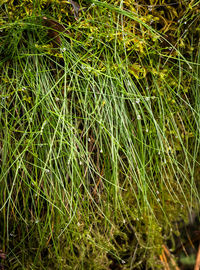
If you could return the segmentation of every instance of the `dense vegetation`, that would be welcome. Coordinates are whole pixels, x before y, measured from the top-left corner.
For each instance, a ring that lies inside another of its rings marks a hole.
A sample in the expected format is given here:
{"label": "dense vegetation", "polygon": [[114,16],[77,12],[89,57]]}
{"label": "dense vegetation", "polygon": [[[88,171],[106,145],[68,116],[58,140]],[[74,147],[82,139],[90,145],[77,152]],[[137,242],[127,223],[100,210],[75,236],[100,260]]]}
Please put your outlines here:
{"label": "dense vegetation", "polygon": [[199,212],[200,137],[200,1],[138,0],[80,1],[79,17],[74,13],[71,1],[45,0],[2,0],[0,8],[0,99],[1,103],[0,110],[0,201],[1,209],[0,224],[1,232],[0,251],[1,265],[7,269],[162,269],[166,263],[171,269],[180,263],[180,258],[176,257],[177,240],[181,235],[181,225],[194,222],[193,214]]}

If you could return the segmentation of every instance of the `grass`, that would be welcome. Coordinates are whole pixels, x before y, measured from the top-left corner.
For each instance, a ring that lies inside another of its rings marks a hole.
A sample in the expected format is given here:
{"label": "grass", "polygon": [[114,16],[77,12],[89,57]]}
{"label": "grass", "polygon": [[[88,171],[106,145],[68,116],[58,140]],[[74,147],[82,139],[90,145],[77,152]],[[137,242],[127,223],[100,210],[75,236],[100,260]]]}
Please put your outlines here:
{"label": "grass", "polygon": [[[7,255],[6,263],[10,269],[143,269],[154,269],[163,267],[158,255],[162,253],[162,245],[179,233],[176,223],[182,220],[188,223],[188,213],[199,208],[199,118],[200,114],[199,99],[199,70],[200,58],[198,29],[189,36],[183,31],[184,19],[194,30],[199,20],[199,15],[195,12],[197,3],[193,3],[191,10],[186,9],[182,20],[174,35],[178,35],[177,43],[170,42],[165,35],[149,22],[153,19],[141,13],[132,13],[126,8],[122,9],[123,3],[118,1],[117,5],[95,1],[94,6],[90,6],[88,13],[84,13],[79,21],[65,26],[69,30],[69,34],[62,34],[62,45],[61,50],[53,48],[41,23],[40,16],[33,14],[22,18],[12,19],[2,26],[1,47],[1,108],[0,154],[1,164],[0,174],[1,190],[1,247]],[[3,4],[2,15],[9,8],[9,4]],[[182,42],[186,44],[182,50]],[[44,11],[41,6],[41,16]]]}

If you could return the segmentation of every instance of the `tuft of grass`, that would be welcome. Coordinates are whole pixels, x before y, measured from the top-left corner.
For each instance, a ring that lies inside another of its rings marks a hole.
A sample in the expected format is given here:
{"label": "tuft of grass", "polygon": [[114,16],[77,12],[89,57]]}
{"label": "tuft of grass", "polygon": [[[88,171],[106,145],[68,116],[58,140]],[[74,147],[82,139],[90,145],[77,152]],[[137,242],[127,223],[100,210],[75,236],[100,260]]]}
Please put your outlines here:
{"label": "tuft of grass", "polygon": [[[184,31],[181,23],[172,37],[173,28],[166,36],[169,21],[158,31],[158,20],[162,24],[164,18],[154,19],[159,15],[155,5],[153,15],[147,17],[142,5],[138,10],[128,1],[108,2],[93,1],[79,21],[68,25],[64,22],[67,32],[60,34],[62,41],[61,49],[53,47],[41,20],[45,8],[40,6],[40,14],[34,14],[34,7],[30,6],[31,13],[19,18],[16,8],[6,24],[2,24],[1,47],[0,107],[1,127],[0,135],[1,231],[1,247],[7,254],[8,258],[6,263],[11,269],[87,269],[139,269],[143,267],[156,269],[163,266],[159,259],[163,243],[177,234],[176,222],[182,220],[187,222],[188,214],[192,209],[199,210],[199,119],[200,113],[199,100],[199,72],[200,58],[198,30],[194,30],[189,37]],[[199,21],[199,16],[196,12],[197,6],[191,1],[191,9],[186,9],[182,17],[193,28]],[[2,8],[4,12],[11,6],[6,2]],[[167,7],[165,11],[174,14],[173,8]],[[173,42],[178,36],[178,43]],[[57,15],[56,6],[53,12]]]}

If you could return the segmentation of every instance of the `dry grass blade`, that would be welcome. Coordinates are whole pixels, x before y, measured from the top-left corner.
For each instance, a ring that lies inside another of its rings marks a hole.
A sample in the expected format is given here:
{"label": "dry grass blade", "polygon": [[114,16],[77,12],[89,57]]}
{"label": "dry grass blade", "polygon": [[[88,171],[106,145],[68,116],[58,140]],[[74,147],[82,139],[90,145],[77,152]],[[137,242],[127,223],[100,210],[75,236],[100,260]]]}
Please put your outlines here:
{"label": "dry grass blade", "polygon": [[65,31],[66,29],[62,24],[57,22],[57,21],[50,19],[49,19],[46,17],[41,18],[43,19],[44,25],[48,27],[48,35],[52,42],[55,48],[56,47],[61,46],[61,41],[59,33],[60,35],[60,33]]}
{"label": "dry grass blade", "polygon": [[194,270],[199,270],[200,268],[200,243],[199,246],[197,254],[196,261],[195,265]]}
{"label": "dry grass blade", "polygon": [[170,262],[174,268],[176,270],[180,270],[180,269],[177,265],[170,252],[168,248],[164,245],[163,246],[163,251],[167,256],[170,260]]}

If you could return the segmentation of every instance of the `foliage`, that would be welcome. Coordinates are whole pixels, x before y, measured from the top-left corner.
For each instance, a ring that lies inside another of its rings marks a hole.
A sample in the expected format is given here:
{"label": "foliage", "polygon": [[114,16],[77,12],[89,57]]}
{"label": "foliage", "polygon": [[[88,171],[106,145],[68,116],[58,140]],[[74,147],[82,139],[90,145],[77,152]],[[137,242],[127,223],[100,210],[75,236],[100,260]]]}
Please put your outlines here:
{"label": "foliage", "polygon": [[[163,267],[159,259],[163,243],[179,233],[175,222],[182,220],[187,223],[188,211],[199,208],[199,112],[199,66],[200,62],[199,39],[199,8],[198,1],[179,1],[177,5],[170,1],[111,1],[103,2],[95,0],[90,3],[84,1],[80,3],[81,8],[79,20],[75,21],[71,5],[66,1],[47,0],[37,1],[14,1],[4,0],[1,6],[0,61],[1,73],[0,82],[1,91],[0,168],[1,196],[1,247],[8,255],[7,263],[10,269],[20,268],[25,269],[133,269]],[[56,47],[48,33],[49,27],[44,26],[44,16],[65,26],[66,31],[58,32],[62,41],[62,45]]]}

